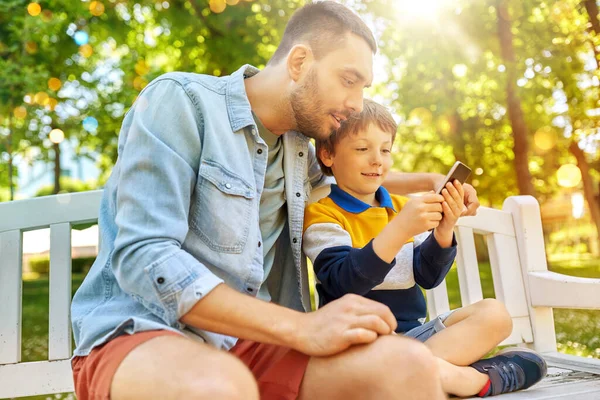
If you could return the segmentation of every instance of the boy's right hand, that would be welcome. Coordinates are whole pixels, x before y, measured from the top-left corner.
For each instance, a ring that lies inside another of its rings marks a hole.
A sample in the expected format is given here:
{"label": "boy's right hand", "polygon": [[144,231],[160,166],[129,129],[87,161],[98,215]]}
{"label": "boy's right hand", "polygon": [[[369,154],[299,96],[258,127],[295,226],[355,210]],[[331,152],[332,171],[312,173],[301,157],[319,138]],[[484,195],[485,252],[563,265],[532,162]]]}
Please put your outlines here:
{"label": "boy's right hand", "polygon": [[399,214],[395,219],[395,223],[402,227],[402,231],[409,237],[413,237],[424,232],[431,230],[437,227],[442,219],[442,203],[445,198],[441,195],[431,192],[421,196],[411,198],[404,206]]}

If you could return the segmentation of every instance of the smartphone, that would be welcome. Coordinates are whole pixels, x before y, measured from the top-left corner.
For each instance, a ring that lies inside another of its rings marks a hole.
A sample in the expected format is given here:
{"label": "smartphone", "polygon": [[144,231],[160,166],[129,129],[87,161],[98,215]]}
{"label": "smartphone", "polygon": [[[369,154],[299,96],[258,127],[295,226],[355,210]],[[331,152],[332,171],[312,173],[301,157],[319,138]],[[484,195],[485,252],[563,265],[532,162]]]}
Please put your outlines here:
{"label": "smartphone", "polygon": [[441,185],[437,188],[436,193],[440,194],[445,187],[448,182],[452,182],[457,179],[463,185],[471,173],[471,169],[461,162],[457,160],[444,179]]}

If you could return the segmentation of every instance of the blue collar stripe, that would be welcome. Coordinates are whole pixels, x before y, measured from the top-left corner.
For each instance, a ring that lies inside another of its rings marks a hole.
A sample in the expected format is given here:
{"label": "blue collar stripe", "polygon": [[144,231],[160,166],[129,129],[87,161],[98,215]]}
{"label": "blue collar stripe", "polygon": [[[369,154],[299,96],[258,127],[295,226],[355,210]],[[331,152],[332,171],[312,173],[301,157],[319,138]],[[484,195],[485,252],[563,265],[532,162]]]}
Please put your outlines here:
{"label": "blue collar stripe", "polygon": [[[372,207],[368,204],[358,199],[344,191],[334,184],[331,184],[331,192],[329,196],[333,202],[346,211],[353,213],[361,213]],[[376,198],[380,204],[380,207],[388,208],[395,212],[391,197],[386,189],[382,186],[378,188],[375,194]]]}

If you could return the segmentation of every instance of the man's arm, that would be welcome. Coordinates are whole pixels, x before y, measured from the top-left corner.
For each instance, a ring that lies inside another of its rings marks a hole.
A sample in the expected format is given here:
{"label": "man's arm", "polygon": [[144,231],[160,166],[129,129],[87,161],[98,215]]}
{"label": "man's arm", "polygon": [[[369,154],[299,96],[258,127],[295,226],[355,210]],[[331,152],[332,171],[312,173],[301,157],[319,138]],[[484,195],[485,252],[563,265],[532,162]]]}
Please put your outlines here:
{"label": "man's arm", "polygon": [[218,286],[192,307],[190,311],[180,319],[183,323],[205,330],[212,331],[260,342],[286,346],[312,356],[326,356],[336,354],[353,345],[373,342],[378,336],[392,333],[396,328],[397,322],[387,306],[355,295],[348,295],[321,308],[317,312],[303,313],[257,299],[238,292],[223,284]]}
{"label": "man's arm", "polygon": [[[434,190],[442,183],[445,176],[437,173],[405,173],[394,171],[390,171],[383,185],[387,189],[392,193],[400,195],[406,195],[412,193],[424,192]],[[463,183],[464,195],[464,200],[465,208],[462,213],[463,216],[471,216],[476,214],[480,204],[476,191],[472,185]]]}

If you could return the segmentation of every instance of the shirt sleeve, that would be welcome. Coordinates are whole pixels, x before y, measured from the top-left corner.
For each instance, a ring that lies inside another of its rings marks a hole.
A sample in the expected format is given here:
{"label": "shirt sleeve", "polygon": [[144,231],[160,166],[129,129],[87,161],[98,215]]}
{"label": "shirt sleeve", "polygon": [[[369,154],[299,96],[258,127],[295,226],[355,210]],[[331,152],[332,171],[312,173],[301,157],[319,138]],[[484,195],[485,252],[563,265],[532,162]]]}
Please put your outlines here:
{"label": "shirt sleeve", "polygon": [[189,231],[188,219],[191,197],[196,183],[202,139],[202,117],[183,87],[175,79],[163,78],[147,86],[124,120],[121,132],[123,138],[119,150],[119,160],[113,171],[116,189],[116,214],[115,221],[117,228],[111,265],[119,285],[130,295],[171,326],[180,327],[179,318],[189,311],[193,305],[223,281],[181,247]]}
{"label": "shirt sleeve", "polygon": [[[457,243],[454,234],[453,235],[451,247],[443,248],[439,245],[433,234],[429,234],[419,245],[414,247],[413,264],[414,274],[416,283],[425,289],[432,289],[438,286],[443,280],[449,271],[455,259],[457,252]],[[419,237],[419,241],[415,236],[415,242],[420,242],[423,237]]]}
{"label": "shirt sleeve", "polygon": [[395,259],[390,263],[381,260],[373,250],[372,241],[362,248],[353,248],[350,234],[343,228],[339,218],[334,211],[319,203],[315,203],[308,206],[305,218],[305,229],[303,241],[303,249],[313,264],[319,287],[320,298],[326,302],[339,298],[348,293],[364,295],[382,282],[386,276],[395,264]]}

